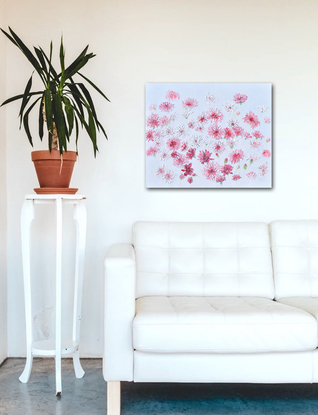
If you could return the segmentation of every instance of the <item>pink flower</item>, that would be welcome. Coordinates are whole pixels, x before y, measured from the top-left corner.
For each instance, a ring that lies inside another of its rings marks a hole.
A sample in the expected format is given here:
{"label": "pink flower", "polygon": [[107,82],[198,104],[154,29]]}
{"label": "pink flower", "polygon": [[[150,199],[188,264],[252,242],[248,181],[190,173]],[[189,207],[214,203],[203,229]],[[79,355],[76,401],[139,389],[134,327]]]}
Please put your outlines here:
{"label": "pink flower", "polygon": [[156,139],[160,139],[162,135],[162,131],[158,129],[159,130],[155,130],[153,134]]}
{"label": "pink flower", "polygon": [[239,103],[237,104],[241,104],[244,103],[247,99],[248,97],[244,94],[236,93],[238,94],[235,94],[233,98],[234,102]]}
{"label": "pink flower", "polygon": [[233,175],[232,178],[232,180],[236,181],[242,178],[240,177],[242,176],[237,175]]}
{"label": "pink flower", "polygon": [[271,152],[268,150],[264,150],[266,151],[263,151],[262,155],[265,157],[269,158],[271,156]]}
{"label": "pink flower", "polygon": [[269,117],[265,117],[264,120],[264,121],[266,124],[270,124],[271,121]]}
{"label": "pink flower", "polygon": [[196,131],[201,132],[202,132],[204,131],[204,127],[201,125],[200,125],[196,127]]}
{"label": "pink flower", "polygon": [[229,147],[230,145],[230,149],[231,147],[232,149],[235,144],[235,139],[228,139],[226,142]]}
{"label": "pink flower", "polygon": [[193,122],[189,122],[188,125],[189,128],[193,129],[195,127],[195,123]]}
{"label": "pink flower", "polygon": [[188,182],[190,185],[193,181],[193,177],[188,177],[187,182],[188,180]]}
{"label": "pink flower", "polygon": [[181,150],[182,151],[186,151],[188,147],[188,146],[187,142],[182,142],[181,147],[180,151]]}
{"label": "pink flower", "polygon": [[149,107],[150,112],[151,111],[156,110],[156,105],[155,104],[151,104]]}
{"label": "pink flower", "polygon": [[225,150],[225,145],[221,142],[216,142],[213,146],[213,148],[214,152],[222,154]]}
{"label": "pink flower", "polygon": [[169,171],[166,172],[163,178],[167,183],[171,184],[175,176],[173,172],[169,170]]}
{"label": "pink flower", "polygon": [[170,127],[168,126],[166,130],[166,135],[170,135],[174,134],[174,130]]}
{"label": "pink flower", "polygon": [[215,124],[210,126],[208,129],[208,134],[214,138],[217,139],[221,139],[223,133],[223,129],[216,123]]}
{"label": "pink flower", "polygon": [[168,102],[164,102],[159,105],[159,109],[162,111],[167,112],[171,111],[174,107],[174,104],[172,104]]}
{"label": "pink flower", "polygon": [[147,121],[147,126],[154,129],[155,128],[159,126],[159,116],[156,114],[150,114],[152,115],[148,116]]}
{"label": "pink flower", "polygon": [[147,130],[146,133],[146,140],[149,141],[153,141],[154,139],[154,135],[152,130]]}
{"label": "pink flower", "polygon": [[230,118],[232,119],[229,119],[227,123],[229,128],[233,128],[238,126],[238,120],[236,119]]}
{"label": "pink flower", "polygon": [[234,137],[234,133],[231,128],[225,127],[227,128],[224,128],[223,132],[225,139],[230,139]]}
{"label": "pink flower", "polygon": [[162,127],[168,124],[169,122],[169,120],[167,116],[162,116],[164,117],[160,117],[159,122],[160,126]]}
{"label": "pink flower", "polygon": [[200,164],[208,163],[212,160],[211,157],[212,153],[211,153],[207,150],[203,150],[205,151],[200,151],[199,155],[198,156],[198,160],[202,163]]}
{"label": "pink flower", "polygon": [[205,113],[200,114],[197,118],[197,119],[199,123],[203,123],[203,124],[207,122],[208,121],[207,117]]}
{"label": "pink flower", "polygon": [[265,140],[267,141],[265,142],[270,142],[272,140],[269,138]]}
{"label": "pink flower", "polygon": [[163,150],[160,155],[160,159],[163,161],[165,161],[169,159],[170,157],[170,155],[167,151]]}
{"label": "pink flower", "polygon": [[188,164],[185,164],[183,169],[181,170],[184,172],[184,176],[189,176],[187,175],[192,176],[193,174],[193,172],[192,163]]}
{"label": "pink flower", "polygon": [[223,119],[223,115],[220,110],[216,108],[217,109],[210,108],[207,114],[207,119],[218,121],[222,121]]}
{"label": "pink flower", "polygon": [[171,153],[171,157],[174,158],[176,158],[180,156],[180,153],[176,152],[178,151],[174,151]]}
{"label": "pink flower", "polygon": [[268,167],[267,162],[263,163],[259,168],[261,170],[260,175],[263,176],[268,172]]}
{"label": "pink flower", "polygon": [[185,178],[186,177],[182,174],[179,176],[181,180]]}
{"label": "pink flower", "polygon": [[232,174],[233,166],[229,164],[225,164],[225,165],[221,167],[221,174],[222,172],[224,176],[225,175]]}
{"label": "pink flower", "polygon": [[159,167],[156,171],[156,172],[155,174],[160,177],[161,175],[162,177],[165,173],[165,171],[164,167]]}
{"label": "pink flower", "polygon": [[156,153],[160,150],[156,147],[151,147],[146,151],[146,155],[148,156],[152,156],[153,154],[155,157]]}
{"label": "pink flower", "polygon": [[179,136],[184,135],[185,135],[185,129],[184,125],[180,125],[182,126],[179,126],[178,130],[178,134]]}
{"label": "pink flower", "polygon": [[241,150],[236,150],[229,154],[230,160],[232,164],[237,163],[242,159],[244,158],[244,152]]}
{"label": "pink flower", "polygon": [[220,168],[219,164],[213,161],[212,161],[205,166],[203,172],[204,176],[209,180],[215,180],[215,178]]}
{"label": "pink flower", "polygon": [[187,159],[191,159],[195,157],[196,149],[197,148],[191,148],[187,151],[186,155]]}
{"label": "pink flower", "polygon": [[256,141],[250,141],[250,145],[252,148],[256,148],[256,149],[260,147],[261,143],[262,142]]}
{"label": "pink flower", "polygon": [[257,116],[251,111],[248,113],[247,113],[243,119],[244,122],[249,124],[253,129],[260,125],[260,122]]}
{"label": "pink flower", "polygon": [[222,186],[222,184],[226,179],[227,178],[223,175],[218,175],[220,176],[216,177],[216,182],[221,184]]}
{"label": "pink flower", "polygon": [[192,98],[189,98],[183,101],[182,102],[182,106],[185,108],[192,108],[197,107],[199,103],[198,102],[196,99]]}
{"label": "pink flower", "polygon": [[234,128],[233,126],[233,130],[236,136],[242,136],[244,134],[244,130],[243,128],[239,126],[235,126]]}
{"label": "pink flower", "polygon": [[261,133],[261,132],[257,130],[258,131],[254,131],[252,135],[257,139],[263,139],[264,137]]}
{"label": "pink flower", "polygon": [[177,150],[179,149],[181,144],[181,140],[178,138],[173,138],[169,139],[166,143],[169,149],[172,150]]}
{"label": "pink flower", "polygon": [[249,178],[255,179],[257,176],[258,175],[254,172],[252,171],[248,173],[245,175]]}
{"label": "pink flower", "polygon": [[169,90],[166,94],[165,99],[173,100],[178,99],[180,99],[180,97],[179,93]]}
{"label": "pink flower", "polygon": [[252,135],[250,133],[246,132],[244,134],[245,139],[252,138]]}
{"label": "pink flower", "polygon": [[179,166],[183,166],[186,161],[186,157],[184,155],[180,154],[178,156],[174,158],[173,163],[173,165],[178,167]]}

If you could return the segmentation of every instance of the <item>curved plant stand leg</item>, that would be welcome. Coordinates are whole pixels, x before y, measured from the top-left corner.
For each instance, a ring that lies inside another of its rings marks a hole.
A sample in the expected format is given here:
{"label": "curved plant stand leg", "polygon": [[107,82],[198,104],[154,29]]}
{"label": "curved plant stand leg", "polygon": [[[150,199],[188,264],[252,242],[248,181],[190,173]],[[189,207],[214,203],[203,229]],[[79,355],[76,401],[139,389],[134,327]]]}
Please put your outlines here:
{"label": "curved plant stand leg", "polygon": [[73,364],[76,378],[82,378],[85,374],[85,372],[82,367],[80,361],[79,357],[79,353],[78,350],[74,353],[73,354]]}
{"label": "curved plant stand leg", "polygon": [[30,260],[30,230],[31,224],[34,218],[34,202],[31,200],[25,200],[21,212],[21,232],[22,254],[23,275],[24,283],[25,310],[26,328],[26,334],[27,358],[24,370],[19,379],[23,383],[27,383],[30,377],[33,362],[32,349],[33,338],[32,321],[31,292]]}

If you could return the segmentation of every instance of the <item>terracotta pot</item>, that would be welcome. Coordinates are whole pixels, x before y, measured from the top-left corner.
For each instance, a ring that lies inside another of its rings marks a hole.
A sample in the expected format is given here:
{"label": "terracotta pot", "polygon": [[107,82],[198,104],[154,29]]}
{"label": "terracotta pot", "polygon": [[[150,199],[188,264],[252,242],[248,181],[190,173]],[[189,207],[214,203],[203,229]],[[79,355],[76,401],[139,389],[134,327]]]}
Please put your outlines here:
{"label": "terracotta pot", "polygon": [[[63,189],[68,189],[70,184],[71,177],[73,172],[74,164],[77,158],[77,154],[73,151],[63,152],[63,156],[62,160],[58,150],[52,150],[51,152],[48,150],[35,151],[31,153],[39,183],[41,189],[33,189],[38,193],[71,193],[67,190],[63,191]],[[74,191],[78,189],[70,189]]]}

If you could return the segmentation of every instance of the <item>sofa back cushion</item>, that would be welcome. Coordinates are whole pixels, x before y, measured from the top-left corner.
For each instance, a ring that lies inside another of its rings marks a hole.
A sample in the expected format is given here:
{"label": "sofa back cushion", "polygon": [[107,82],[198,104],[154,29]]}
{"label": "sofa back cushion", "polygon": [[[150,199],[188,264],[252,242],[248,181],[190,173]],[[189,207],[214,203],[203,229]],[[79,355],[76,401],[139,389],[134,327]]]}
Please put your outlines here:
{"label": "sofa back cushion", "polygon": [[136,298],[147,296],[255,296],[273,298],[274,292],[268,225],[264,223],[198,223],[136,222],[133,227],[133,243],[135,248],[137,269]]}
{"label": "sofa back cushion", "polygon": [[309,220],[307,221],[275,221],[270,224],[275,286],[276,286],[275,293],[276,298],[302,296],[318,296],[318,220]]}

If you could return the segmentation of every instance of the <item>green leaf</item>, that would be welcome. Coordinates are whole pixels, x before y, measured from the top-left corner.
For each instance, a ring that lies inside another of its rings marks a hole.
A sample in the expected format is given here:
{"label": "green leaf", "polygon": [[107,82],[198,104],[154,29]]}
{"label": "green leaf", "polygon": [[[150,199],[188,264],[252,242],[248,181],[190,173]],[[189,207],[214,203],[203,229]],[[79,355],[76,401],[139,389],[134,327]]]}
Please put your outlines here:
{"label": "green leaf", "polygon": [[97,123],[97,121],[98,121],[94,105],[93,101],[89,92],[85,86],[85,85],[81,83],[77,83],[76,85],[78,85],[81,89],[82,90],[87,102],[90,107],[92,111],[93,116]]}
{"label": "green leaf", "polygon": [[78,145],[79,131],[79,127],[77,118],[75,116],[75,125],[76,137],[75,141],[76,145],[76,151],[78,154]]}
{"label": "green leaf", "polygon": [[[0,106],[0,107],[12,102],[23,98],[24,96],[24,94],[19,94],[4,101]],[[43,91],[39,91],[35,92],[31,92],[29,93],[29,97],[36,95],[44,94],[43,93]]]}
{"label": "green leaf", "polygon": [[49,77],[52,73],[53,79],[56,81],[54,82],[59,82],[59,77],[57,73],[51,63],[52,53],[52,41],[50,44],[50,58],[47,57],[47,56],[41,47],[39,48],[45,59],[49,67],[49,71],[48,73]]}
{"label": "green leaf", "polygon": [[52,148],[52,143],[53,123],[53,118],[52,103],[52,99],[50,90],[47,89],[44,94],[45,113],[46,115],[47,124],[47,128],[49,135],[49,149],[51,152]]}
{"label": "green leaf", "polygon": [[79,70],[86,65],[88,61],[96,55],[95,55],[91,53],[78,60],[74,66],[70,68],[65,70],[65,72],[64,79],[67,80],[68,79],[77,73],[78,73]]}
{"label": "green leaf", "polygon": [[108,140],[108,137],[104,128],[100,122],[98,121],[97,120],[97,124],[102,131],[106,139]]}
{"label": "green leaf", "polygon": [[36,104],[41,98],[42,97],[40,97],[35,100],[35,101],[28,109],[25,113],[24,117],[23,118],[23,122],[24,128],[31,146],[33,146],[33,144],[32,137],[30,132],[28,120],[29,114]]}
{"label": "green leaf", "polygon": [[63,150],[67,151],[66,132],[65,120],[63,116],[62,100],[59,94],[53,94],[52,99],[53,97],[52,103],[53,103],[52,107],[54,116],[54,119],[57,131],[59,143],[59,148],[61,155],[63,152]]}
{"label": "green leaf", "polygon": [[21,128],[23,114],[24,110],[30,99],[29,93],[32,86],[32,80],[33,72],[25,88],[21,105],[19,113],[20,121],[20,126]]}
{"label": "green leaf", "polygon": [[81,94],[76,85],[73,81],[74,80],[70,79],[71,83],[67,83],[67,85],[71,93],[73,98],[75,101],[82,116],[84,116],[84,112],[83,107],[81,100]]}
{"label": "green leaf", "polygon": [[74,68],[78,66],[79,63],[85,56],[89,46],[87,45],[77,58],[65,69],[65,72],[67,75],[68,76],[64,78],[67,79],[69,78],[67,77],[73,76],[68,74],[71,74],[74,70]]}
{"label": "green leaf", "polygon": [[34,48],[35,52],[38,58],[42,68],[43,73],[46,75],[47,82],[49,79],[49,75],[47,67],[45,61],[44,57],[40,49],[35,47]]}
{"label": "green leaf", "polygon": [[68,124],[68,135],[71,136],[74,124],[74,111],[72,107],[71,103],[67,97],[63,97],[63,102],[65,106],[65,110],[67,118]]}
{"label": "green leaf", "polygon": [[19,47],[19,48],[29,61],[35,69],[39,74],[42,79],[41,68],[37,59],[36,58],[28,48],[9,26],[9,30],[11,34],[15,41],[14,44]]}
{"label": "green leaf", "polygon": [[78,72],[78,76],[79,75],[85,79],[88,83],[104,97],[107,101],[111,102],[106,96],[95,84],[82,74]]}
{"label": "green leaf", "polygon": [[60,53],[59,55],[60,59],[60,63],[62,72],[63,73],[65,69],[65,53],[63,43],[63,37],[61,37],[60,49]]}
{"label": "green leaf", "polygon": [[39,108],[39,122],[38,120],[39,134],[40,140],[42,141],[44,133],[43,131],[44,121],[43,116],[44,98],[44,94],[45,96],[44,92],[41,98],[41,102]]}

